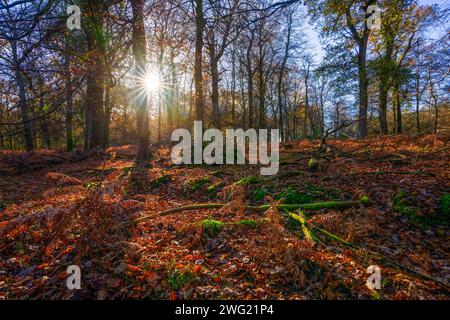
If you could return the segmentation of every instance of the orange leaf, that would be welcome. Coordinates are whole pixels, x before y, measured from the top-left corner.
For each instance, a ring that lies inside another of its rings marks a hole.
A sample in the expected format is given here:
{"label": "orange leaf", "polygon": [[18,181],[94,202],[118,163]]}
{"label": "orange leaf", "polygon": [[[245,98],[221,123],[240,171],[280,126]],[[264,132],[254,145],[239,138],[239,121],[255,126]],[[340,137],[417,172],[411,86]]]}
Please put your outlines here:
{"label": "orange leaf", "polygon": [[202,265],[196,265],[194,268],[194,272],[197,273],[199,273],[201,269]]}

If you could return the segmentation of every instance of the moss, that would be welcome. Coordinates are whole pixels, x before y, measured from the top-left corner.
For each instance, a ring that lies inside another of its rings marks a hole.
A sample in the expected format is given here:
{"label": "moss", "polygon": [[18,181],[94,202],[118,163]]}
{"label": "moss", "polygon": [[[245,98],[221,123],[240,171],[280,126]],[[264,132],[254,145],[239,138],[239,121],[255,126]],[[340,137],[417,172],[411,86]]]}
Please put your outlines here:
{"label": "moss", "polygon": [[314,201],[315,199],[316,198],[306,193],[300,193],[290,186],[289,185],[284,191],[274,197],[277,201],[283,198],[285,199],[284,203],[287,204],[301,204],[310,203]]}
{"label": "moss", "polygon": [[441,196],[439,202],[439,209],[442,216],[448,219],[450,218],[450,194],[446,193]]}
{"label": "moss", "polygon": [[319,185],[311,184],[306,184],[305,187],[306,190],[310,196],[316,199],[325,199],[330,200],[339,198],[339,192],[334,188],[325,188]]}
{"label": "moss", "polygon": [[[393,200],[394,208],[395,211],[403,216],[406,216],[412,219],[413,222],[417,223],[423,227],[428,227],[439,224],[444,225],[448,225],[450,222],[449,216],[444,214],[437,217],[429,217],[420,215],[414,207],[415,203],[415,198],[408,194],[404,191],[399,191],[396,195]],[[444,203],[440,202],[441,206]],[[441,213],[443,212],[441,209]],[[442,196],[441,199],[442,202]],[[445,198],[444,201],[445,204]]]}
{"label": "moss", "polygon": [[318,168],[318,163],[316,159],[312,158],[311,157],[308,161],[307,165],[307,169],[310,171],[316,171]]}
{"label": "moss", "polygon": [[252,228],[253,229],[257,227],[258,223],[257,221],[249,219],[245,220],[241,220],[237,222],[236,221],[236,225],[243,227],[245,227]]}
{"label": "moss", "polygon": [[245,185],[258,184],[264,181],[263,180],[263,179],[259,177],[255,176],[248,176],[236,182],[236,185]]}
{"label": "moss", "polygon": [[183,286],[191,281],[194,277],[192,273],[191,272],[183,271],[175,269],[170,272],[168,276],[168,283],[172,290],[180,290]]}
{"label": "moss", "polygon": [[222,230],[224,227],[224,223],[220,221],[214,220],[204,220],[200,222],[206,235],[213,237],[217,236]]}
{"label": "moss", "polygon": [[155,179],[151,182],[151,186],[152,188],[156,188],[160,186],[169,182],[170,182],[170,176],[165,174]]}
{"label": "moss", "polygon": [[218,182],[213,184],[212,184],[206,188],[206,192],[208,197],[211,198],[213,198],[217,196],[217,194],[221,188],[222,188],[223,184],[222,182]]}
{"label": "moss", "polygon": [[202,189],[211,182],[209,178],[202,178],[198,179],[191,181],[186,185],[188,193],[189,192],[195,192]]}
{"label": "moss", "polygon": [[366,195],[361,195],[359,198],[359,200],[362,204],[367,205],[369,202],[369,197]]}
{"label": "moss", "polygon": [[420,222],[420,218],[416,213],[416,211],[410,206],[412,205],[411,200],[409,200],[406,192],[404,191],[399,191],[393,199],[394,209],[396,212],[403,216],[407,216],[411,218],[416,222]]}
{"label": "moss", "polygon": [[266,192],[265,191],[261,189],[259,189],[255,190],[252,194],[252,199],[257,202],[263,200],[266,194]]}

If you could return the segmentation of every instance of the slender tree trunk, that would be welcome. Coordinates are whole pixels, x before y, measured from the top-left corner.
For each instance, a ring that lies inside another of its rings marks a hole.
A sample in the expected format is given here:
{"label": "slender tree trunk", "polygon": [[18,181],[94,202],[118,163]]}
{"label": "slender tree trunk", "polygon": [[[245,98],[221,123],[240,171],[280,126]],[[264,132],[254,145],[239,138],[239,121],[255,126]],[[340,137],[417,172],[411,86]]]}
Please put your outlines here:
{"label": "slender tree trunk", "polygon": [[359,123],[359,138],[365,138],[368,131],[367,126],[368,118],[367,120],[368,102],[368,82],[366,60],[367,44],[367,40],[364,36],[360,42],[359,48],[358,59],[359,86]]}
{"label": "slender tree trunk", "polygon": [[105,146],[109,146],[110,144],[110,126],[112,106],[112,85],[111,76],[108,72],[108,79],[106,83],[105,98],[105,106],[104,111],[105,109],[104,120],[105,118],[104,127],[104,132]]}
{"label": "slender tree trunk", "polygon": [[287,33],[284,54],[280,70],[278,82],[278,109],[279,119],[278,117],[280,134],[281,141],[285,141],[284,130],[283,112],[282,93],[282,85],[284,77],[284,74],[288,58],[289,58],[289,54],[291,38],[292,24],[292,13],[289,13],[288,17],[287,26]]}
{"label": "slender tree trunk", "polygon": [[210,49],[211,84],[211,88],[212,90],[211,94],[212,110],[212,120],[214,127],[220,129],[221,127],[220,115],[219,100],[219,79],[218,62],[215,56],[216,54],[214,45],[212,45]]}
{"label": "slender tree trunk", "polygon": [[421,133],[420,120],[420,76],[419,70],[417,70],[416,73],[416,97],[415,102],[416,106],[415,110],[416,120],[416,125],[417,133],[419,134]]}
{"label": "slender tree trunk", "polygon": [[[41,137],[42,145],[45,149],[50,149],[51,147],[51,139],[50,134],[48,130],[48,124],[46,119],[45,117],[40,119],[40,123],[42,135]],[[41,113],[44,113],[44,102],[43,97],[39,98],[39,109]],[[36,141],[36,146],[38,145]]]}
{"label": "slender tree trunk", "polygon": [[231,121],[234,127],[235,126],[235,122],[236,104],[236,69],[235,52],[233,48],[232,55],[232,89],[231,87],[232,93],[231,120]]}
{"label": "slender tree trunk", "polygon": [[133,15],[133,22],[132,45],[134,58],[136,66],[136,76],[139,95],[136,99],[137,107],[137,135],[138,149],[137,160],[145,160],[151,157],[150,144],[150,135],[147,100],[147,91],[143,79],[145,78],[146,72],[146,55],[147,51],[146,44],[146,38],[143,13],[144,13],[144,8],[145,0],[131,0],[131,3]]}
{"label": "slender tree trunk", "polygon": [[172,48],[170,55],[170,90],[168,93],[167,116],[167,137],[168,141],[170,141],[172,130],[173,130],[174,116],[177,118],[178,117],[177,106],[175,105],[176,85],[176,69],[174,60],[175,58],[174,50]]}
{"label": "slender tree trunk", "polygon": [[20,64],[18,58],[18,50],[16,41],[12,41],[11,45],[12,49],[13,61],[15,69],[15,75],[16,81],[19,91],[19,107],[21,112],[22,120],[24,128],[24,138],[26,151],[30,152],[34,150],[33,133],[31,122],[29,120],[28,109],[28,105],[26,96],[25,85],[25,81],[23,77]]}
{"label": "slender tree trunk", "polygon": [[396,109],[397,116],[396,121],[396,132],[398,133],[402,133],[402,122],[401,105],[402,103],[400,93],[400,86],[398,82],[394,84],[394,94]]}
{"label": "slender tree trunk", "polygon": [[[65,53],[65,71],[66,89],[65,87],[66,95],[66,112],[65,116],[66,134],[66,151],[69,152],[73,151],[74,146],[73,137],[73,109],[72,86],[72,81],[70,71],[70,55],[67,53]],[[66,40],[66,52],[69,48],[67,38]]]}
{"label": "slender tree trunk", "polygon": [[196,25],[195,44],[195,58],[194,67],[195,89],[195,120],[200,121],[204,121],[203,81],[202,70],[202,61],[203,41],[204,21],[203,4],[203,0],[195,0],[196,4],[196,16],[195,21]]}
{"label": "slender tree trunk", "polygon": [[434,92],[434,88],[433,84],[430,84],[430,94],[433,101],[434,115],[434,122],[433,131],[435,135],[437,133],[438,125],[438,104],[437,97]]}
{"label": "slender tree trunk", "polygon": [[253,106],[254,108],[253,95],[253,77],[254,73],[252,67],[252,62],[251,55],[254,39],[254,34],[252,31],[250,42],[246,52],[246,62],[247,74],[248,106],[248,128],[253,128],[254,122],[254,113]]}
{"label": "slender tree trunk", "polygon": [[258,128],[264,128],[265,126],[265,94],[266,92],[264,75],[264,56],[262,53],[262,45],[260,42],[260,52],[258,64],[258,87],[259,109],[259,117]]}
{"label": "slender tree trunk", "polygon": [[387,113],[387,103],[388,93],[387,86],[385,83],[381,83],[380,85],[379,100],[379,114],[380,130],[381,134],[388,134]]}

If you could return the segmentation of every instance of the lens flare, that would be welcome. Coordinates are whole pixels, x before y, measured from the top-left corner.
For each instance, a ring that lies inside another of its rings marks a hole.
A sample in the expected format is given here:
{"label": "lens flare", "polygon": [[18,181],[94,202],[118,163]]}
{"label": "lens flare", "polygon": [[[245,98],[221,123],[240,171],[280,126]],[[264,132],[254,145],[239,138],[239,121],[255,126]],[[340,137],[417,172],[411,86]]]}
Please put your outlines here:
{"label": "lens flare", "polygon": [[144,84],[147,91],[152,92],[157,92],[159,89],[161,85],[160,79],[158,74],[153,72],[147,74],[144,80]]}

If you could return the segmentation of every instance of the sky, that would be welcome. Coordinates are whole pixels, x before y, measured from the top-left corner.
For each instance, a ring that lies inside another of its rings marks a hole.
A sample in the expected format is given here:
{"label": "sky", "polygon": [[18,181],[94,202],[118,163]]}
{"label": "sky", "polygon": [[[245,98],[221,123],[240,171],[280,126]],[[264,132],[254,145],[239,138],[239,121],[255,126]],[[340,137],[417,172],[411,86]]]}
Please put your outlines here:
{"label": "sky", "polygon": [[[316,27],[309,22],[311,21],[307,21],[303,30],[309,41],[310,48],[314,55],[316,63],[320,63],[325,56],[325,52],[323,47],[320,42],[319,32],[314,28]],[[442,8],[446,7],[450,7],[450,0],[419,0],[419,5],[430,5],[437,4]],[[442,28],[431,30],[428,35],[433,38],[436,38],[444,32],[447,27],[448,30],[449,26],[442,26]]]}

